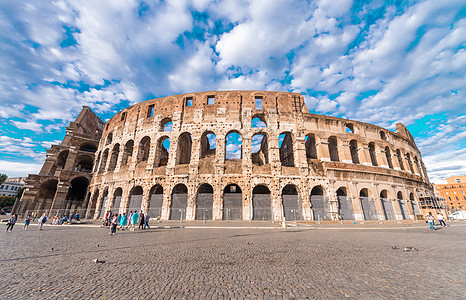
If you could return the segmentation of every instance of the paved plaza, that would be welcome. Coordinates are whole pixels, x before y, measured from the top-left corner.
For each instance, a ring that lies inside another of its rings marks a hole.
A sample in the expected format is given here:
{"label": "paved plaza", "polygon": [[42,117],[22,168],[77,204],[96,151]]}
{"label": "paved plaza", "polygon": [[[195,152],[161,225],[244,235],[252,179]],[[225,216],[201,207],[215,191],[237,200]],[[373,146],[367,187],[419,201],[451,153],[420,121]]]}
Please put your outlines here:
{"label": "paved plaza", "polygon": [[[0,299],[258,299],[464,299],[466,294],[465,274],[466,222],[454,222],[450,227],[429,232],[426,224],[302,225],[285,230],[276,228],[271,223],[225,223],[153,224],[174,226],[140,231],[118,231],[115,236],[108,236],[108,230],[93,225],[45,226],[43,232],[32,226],[24,232],[20,222],[11,234],[1,231],[0,288]],[[403,252],[403,247],[414,246],[419,251]],[[95,258],[106,261],[102,263],[93,262]],[[182,225],[186,228],[174,228]]]}

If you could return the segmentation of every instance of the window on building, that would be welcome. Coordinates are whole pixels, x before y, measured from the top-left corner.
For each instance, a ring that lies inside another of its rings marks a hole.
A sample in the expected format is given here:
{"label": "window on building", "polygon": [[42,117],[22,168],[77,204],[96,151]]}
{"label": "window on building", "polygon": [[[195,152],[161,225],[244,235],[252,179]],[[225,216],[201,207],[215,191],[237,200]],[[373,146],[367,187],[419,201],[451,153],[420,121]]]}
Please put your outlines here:
{"label": "window on building", "polygon": [[263,97],[261,96],[256,96],[255,99],[255,109],[260,110],[264,109],[263,108]]}
{"label": "window on building", "polygon": [[149,118],[153,117],[154,107],[154,105],[149,105],[148,108],[147,114],[147,118]]}
{"label": "window on building", "polygon": [[3,189],[4,187],[4,185],[1,185],[0,189]]}
{"label": "window on building", "polygon": [[188,107],[192,106],[193,102],[193,98],[191,97],[187,97],[186,100],[186,106]]}
{"label": "window on building", "polygon": [[121,116],[121,121],[125,121],[126,119],[126,117],[127,113],[125,112],[123,112]]}
{"label": "window on building", "polygon": [[353,124],[347,124],[346,123],[345,128],[346,133],[354,133],[354,128]]}
{"label": "window on building", "polygon": [[215,104],[215,96],[208,96],[207,99],[207,105],[211,105]]}
{"label": "window on building", "polygon": [[457,184],[458,183],[461,183],[461,179],[457,178],[459,179],[456,179]]}
{"label": "window on building", "polygon": [[448,198],[451,202],[451,197],[449,197]]}

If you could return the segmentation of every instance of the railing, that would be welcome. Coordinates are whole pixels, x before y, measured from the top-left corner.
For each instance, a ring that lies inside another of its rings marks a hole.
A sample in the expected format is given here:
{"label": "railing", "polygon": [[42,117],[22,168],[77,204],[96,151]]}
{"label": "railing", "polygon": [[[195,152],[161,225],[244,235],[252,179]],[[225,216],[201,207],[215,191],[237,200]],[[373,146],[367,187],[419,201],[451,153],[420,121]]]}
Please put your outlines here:
{"label": "railing", "polygon": [[76,215],[79,214],[79,220],[90,219],[94,218],[95,209],[89,209],[91,210],[83,209],[48,209],[43,210],[27,210],[24,214],[19,217],[24,218],[28,216],[32,216],[36,215],[36,220],[44,215],[50,218],[56,216],[60,218],[65,217],[69,218],[72,214],[74,220],[76,221]]}

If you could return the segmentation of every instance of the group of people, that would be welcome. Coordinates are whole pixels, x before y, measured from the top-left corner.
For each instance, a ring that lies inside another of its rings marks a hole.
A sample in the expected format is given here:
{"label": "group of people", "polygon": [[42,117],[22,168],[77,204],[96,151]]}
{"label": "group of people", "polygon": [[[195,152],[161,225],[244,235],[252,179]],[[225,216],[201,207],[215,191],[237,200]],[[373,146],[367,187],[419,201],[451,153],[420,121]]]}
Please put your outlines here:
{"label": "group of people", "polygon": [[73,219],[77,222],[79,223],[80,221],[80,217],[79,213],[76,213],[76,215],[70,214],[69,218],[64,215],[61,218],[57,215],[55,215],[52,219],[52,223],[50,224],[54,225],[73,224]]}
{"label": "group of people", "polygon": [[[433,231],[435,231],[435,219],[431,212],[429,212],[426,216],[426,221],[429,225],[429,229]],[[439,212],[437,215],[437,219],[439,222],[439,226],[445,227],[447,226],[444,219],[444,216]]]}
{"label": "group of people", "polygon": [[127,229],[134,231],[135,229],[143,230],[147,228],[150,228],[149,223],[150,218],[149,214],[145,214],[141,211],[139,214],[137,211],[130,211],[129,216],[126,215],[126,213],[120,214],[107,211],[105,215],[103,220],[102,227],[110,227],[110,235],[114,235],[118,229],[124,230]]}
{"label": "group of people", "polygon": [[[18,219],[18,214],[13,214],[8,221],[7,225],[6,232],[12,232],[12,230]],[[25,218],[25,222],[23,228],[25,230],[27,230],[31,222],[35,220],[35,218],[33,215],[29,215]],[[40,230],[42,230],[43,225],[48,221],[48,217],[44,214],[38,220],[39,231]]]}

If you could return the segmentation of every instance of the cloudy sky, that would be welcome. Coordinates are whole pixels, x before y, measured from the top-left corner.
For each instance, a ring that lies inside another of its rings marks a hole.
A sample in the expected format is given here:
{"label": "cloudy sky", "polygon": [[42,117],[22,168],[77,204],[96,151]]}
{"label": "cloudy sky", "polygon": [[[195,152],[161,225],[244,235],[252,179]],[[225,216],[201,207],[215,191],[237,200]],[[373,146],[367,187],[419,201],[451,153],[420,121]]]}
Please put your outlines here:
{"label": "cloudy sky", "polygon": [[16,1],[0,0],[0,171],[13,177],[38,172],[45,157],[45,149],[63,139],[65,126],[77,116],[83,105],[89,106],[104,120],[131,104],[166,95],[209,90],[250,89],[302,92],[310,112],[370,122],[394,131],[396,122],[404,122],[415,138],[433,182],[441,182],[448,176],[466,173],[466,0],[398,1],[357,1],[343,0],[297,1],[259,0],[177,1],[96,0]]}

